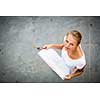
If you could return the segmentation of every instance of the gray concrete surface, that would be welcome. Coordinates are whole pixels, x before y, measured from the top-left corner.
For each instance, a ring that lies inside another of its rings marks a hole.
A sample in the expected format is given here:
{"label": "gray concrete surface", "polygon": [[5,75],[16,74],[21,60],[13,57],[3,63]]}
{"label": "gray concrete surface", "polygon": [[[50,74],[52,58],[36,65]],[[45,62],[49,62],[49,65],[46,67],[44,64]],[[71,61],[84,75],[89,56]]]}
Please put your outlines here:
{"label": "gray concrete surface", "polygon": [[[17,83],[22,82],[27,83],[31,82],[36,83],[66,83],[87,82],[85,83],[92,82],[100,82],[100,51],[99,52],[100,46],[99,48],[100,42],[99,38],[100,30],[100,17],[93,17],[89,16],[85,17],[63,16],[18,16],[11,16],[13,17],[7,16],[1,16],[0,19],[0,82],[6,83]],[[86,56],[87,64],[84,74],[80,76],[76,77],[71,80],[68,80],[64,81],[60,78],[59,78],[57,74],[50,69],[46,63],[37,55],[38,51],[37,50],[32,48],[32,45],[41,46],[45,44],[46,43],[61,43],[63,42],[63,38],[67,31],[69,31],[73,29],[80,30],[83,34],[84,37],[82,41],[82,47],[85,52]]]}

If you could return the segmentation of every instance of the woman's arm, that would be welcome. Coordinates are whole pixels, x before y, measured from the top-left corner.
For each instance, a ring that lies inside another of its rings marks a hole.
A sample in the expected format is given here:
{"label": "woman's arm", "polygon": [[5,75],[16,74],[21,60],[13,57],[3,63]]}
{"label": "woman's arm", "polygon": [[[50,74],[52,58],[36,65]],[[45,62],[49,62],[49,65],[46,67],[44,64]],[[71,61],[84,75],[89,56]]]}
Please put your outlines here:
{"label": "woman's arm", "polygon": [[78,76],[82,74],[84,72],[77,72],[67,75],[67,78],[66,76],[65,80],[69,80],[76,76]]}
{"label": "woman's arm", "polygon": [[75,68],[72,73],[66,76],[65,80],[69,80],[74,77],[77,76],[81,75],[84,71],[84,68],[80,69]]}
{"label": "woman's arm", "polygon": [[43,46],[43,49],[47,49],[51,48],[62,49],[64,46],[64,44],[47,44]]}

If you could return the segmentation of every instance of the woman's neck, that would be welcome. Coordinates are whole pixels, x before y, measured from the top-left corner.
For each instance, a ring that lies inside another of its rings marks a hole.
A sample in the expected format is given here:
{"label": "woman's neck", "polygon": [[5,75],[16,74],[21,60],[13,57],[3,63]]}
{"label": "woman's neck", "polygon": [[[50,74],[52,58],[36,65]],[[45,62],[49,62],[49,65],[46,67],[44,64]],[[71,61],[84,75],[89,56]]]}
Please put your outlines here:
{"label": "woman's neck", "polygon": [[82,57],[83,55],[82,51],[79,45],[74,51],[67,51],[69,57],[73,59],[78,59]]}

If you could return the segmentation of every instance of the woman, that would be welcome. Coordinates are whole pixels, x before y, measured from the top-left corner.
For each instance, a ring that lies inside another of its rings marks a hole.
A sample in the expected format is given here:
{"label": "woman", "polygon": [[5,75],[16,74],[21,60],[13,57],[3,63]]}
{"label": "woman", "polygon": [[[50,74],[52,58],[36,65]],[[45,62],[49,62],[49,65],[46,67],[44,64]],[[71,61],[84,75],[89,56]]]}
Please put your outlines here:
{"label": "woman", "polygon": [[74,77],[82,74],[84,70],[86,63],[85,55],[82,49],[80,44],[81,42],[82,36],[80,32],[76,30],[71,30],[73,31],[68,32],[64,38],[64,43],[62,44],[47,44],[43,46],[43,49],[47,49],[52,48],[61,49],[62,53],[62,58],[66,64],[66,66],[67,66],[69,67],[71,72],[69,73],[71,74],[66,75],[66,79],[69,80]]}

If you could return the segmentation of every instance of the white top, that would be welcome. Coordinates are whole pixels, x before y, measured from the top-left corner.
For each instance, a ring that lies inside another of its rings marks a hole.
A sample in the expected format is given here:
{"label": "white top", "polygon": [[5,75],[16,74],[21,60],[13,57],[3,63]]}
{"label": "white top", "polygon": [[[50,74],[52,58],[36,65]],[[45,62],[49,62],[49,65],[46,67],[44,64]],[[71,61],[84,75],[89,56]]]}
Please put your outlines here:
{"label": "white top", "polygon": [[[81,58],[77,59],[74,60],[69,57],[67,51],[65,51],[65,48],[63,48],[61,54],[62,58],[68,67],[71,68],[76,67],[77,69],[81,69],[82,68],[86,65],[86,61],[84,52],[83,51],[83,56]],[[81,46],[80,47],[82,50]]]}

